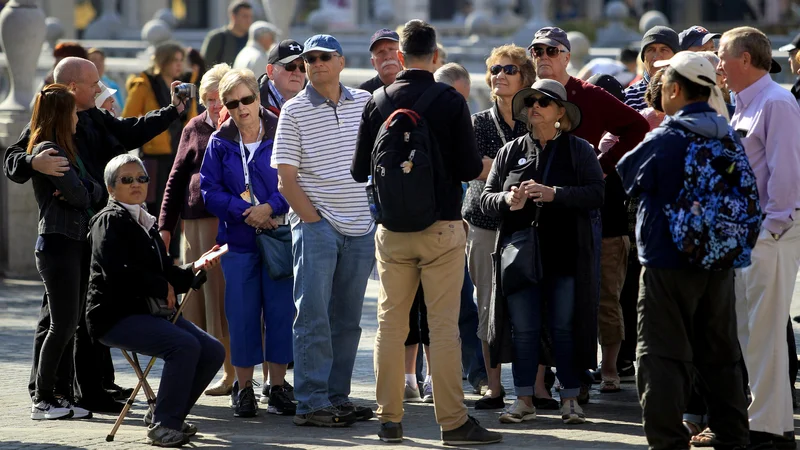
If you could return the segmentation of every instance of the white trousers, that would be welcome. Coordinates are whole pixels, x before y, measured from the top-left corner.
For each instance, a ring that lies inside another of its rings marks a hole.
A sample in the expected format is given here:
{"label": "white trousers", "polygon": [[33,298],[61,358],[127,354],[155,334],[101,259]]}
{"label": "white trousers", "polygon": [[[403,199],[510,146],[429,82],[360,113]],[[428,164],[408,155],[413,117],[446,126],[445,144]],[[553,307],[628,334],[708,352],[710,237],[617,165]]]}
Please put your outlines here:
{"label": "white trousers", "polygon": [[753,402],[748,407],[750,430],[770,433],[779,435],[794,430],[793,409],[789,388],[790,384],[788,369],[786,330],[794,288],[800,264],[800,224],[795,224],[778,241],[774,240],[768,231],[762,229],[752,255],[752,266],[736,271],[736,307],[738,335],[747,369]]}

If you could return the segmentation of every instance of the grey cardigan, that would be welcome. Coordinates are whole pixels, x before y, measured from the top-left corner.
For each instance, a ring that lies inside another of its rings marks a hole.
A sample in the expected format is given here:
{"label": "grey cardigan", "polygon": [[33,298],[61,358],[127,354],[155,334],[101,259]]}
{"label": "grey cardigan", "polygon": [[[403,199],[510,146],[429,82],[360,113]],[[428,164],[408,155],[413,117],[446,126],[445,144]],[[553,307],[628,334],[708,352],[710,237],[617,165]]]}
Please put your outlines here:
{"label": "grey cardigan", "polygon": [[[90,214],[89,209],[93,203],[99,202],[103,196],[103,186],[88,175],[84,178],[79,177],[79,168],[72,164],[62,177],[49,176],[35,171],[32,180],[34,193],[39,209],[38,231],[40,235],[49,234],[61,234],[78,241],[87,241]],[[48,149],[54,149],[58,152],[58,156],[67,157],[66,152],[56,144],[49,141],[45,141],[36,145],[31,153],[34,156]],[[54,196],[56,189],[61,193],[58,197]]]}

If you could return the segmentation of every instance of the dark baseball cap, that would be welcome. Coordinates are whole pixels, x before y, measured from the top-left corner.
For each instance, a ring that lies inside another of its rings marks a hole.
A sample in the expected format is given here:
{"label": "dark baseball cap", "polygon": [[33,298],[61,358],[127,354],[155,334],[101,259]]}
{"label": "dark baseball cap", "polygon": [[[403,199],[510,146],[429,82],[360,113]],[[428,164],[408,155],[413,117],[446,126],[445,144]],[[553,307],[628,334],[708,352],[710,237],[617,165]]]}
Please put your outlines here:
{"label": "dark baseball cap", "polygon": [[771,60],[771,66],[769,72],[769,73],[773,74],[782,72],[782,67],[773,57]]}
{"label": "dark baseball cap", "polygon": [[713,39],[717,39],[721,37],[721,33],[712,33],[705,28],[700,26],[694,26],[682,31],[679,35],[679,42],[682,50],[687,50],[691,47],[704,45],[709,41]]}
{"label": "dark baseball cap", "polygon": [[537,44],[541,44],[549,46],[556,47],[560,44],[564,46],[569,51],[571,51],[570,41],[569,40],[567,34],[563,29],[556,27],[544,27],[536,32],[533,40],[528,47],[528,51]]}
{"label": "dark baseball cap", "polygon": [[681,52],[681,48],[678,34],[670,28],[665,26],[655,26],[646,32],[641,41],[640,59],[644,62],[644,56],[645,50],[649,45],[658,43],[668,46],[675,53]]}
{"label": "dark baseball cap", "polygon": [[587,82],[603,89],[615,97],[619,100],[624,102],[625,98],[624,92],[624,88],[616,78],[607,74],[595,74],[587,80]]}
{"label": "dark baseball cap", "polygon": [[303,51],[303,46],[296,41],[289,39],[282,41],[271,49],[268,56],[268,64],[273,64],[277,63],[286,64],[290,63],[300,57]]}
{"label": "dark baseball cap", "polygon": [[784,51],[789,52],[794,51],[800,49],[800,33],[793,38],[793,39],[790,44],[785,45],[779,48],[778,50],[780,51]]}
{"label": "dark baseball cap", "polygon": [[371,51],[376,42],[383,40],[387,40],[395,42],[399,42],[400,38],[397,32],[386,28],[384,28],[377,31],[371,36],[369,47],[369,51]]}

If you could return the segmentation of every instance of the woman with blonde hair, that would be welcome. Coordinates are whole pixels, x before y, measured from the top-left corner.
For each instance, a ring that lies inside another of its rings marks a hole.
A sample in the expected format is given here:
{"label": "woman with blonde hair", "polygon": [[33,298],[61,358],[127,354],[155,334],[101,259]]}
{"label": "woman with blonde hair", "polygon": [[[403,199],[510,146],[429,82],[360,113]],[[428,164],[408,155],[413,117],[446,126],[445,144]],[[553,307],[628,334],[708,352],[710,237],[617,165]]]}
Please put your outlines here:
{"label": "woman with blonde hair", "polygon": [[[179,43],[169,41],[156,46],[151,67],[137,75],[131,75],[126,84],[128,95],[121,117],[134,117],[143,116],[150,112],[172,104],[171,84],[183,74],[186,51]],[[150,213],[156,213],[160,209],[165,186],[176,155],[183,127],[189,120],[197,115],[197,108],[195,102],[190,100],[180,121],[173,122],[167,130],[143,145],[141,149],[144,163],[151,178],[146,202]]]}
{"label": "woman with blonde hair", "polygon": [[[200,83],[199,100],[206,110],[189,121],[183,131],[173,166],[168,178],[159,217],[159,232],[165,244],[169,247],[174,233],[179,232],[178,225],[179,219],[183,220],[183,230],[181,236],[181,259],[186,262],[198,259],[203,252],[215,244],[219,220],[206,209],[200,190],[200,169],[211,135],[216,131],[220,113],[223,107],[219,91],[219,82],[231,68],[226,63],[216,65],[203,75]],[[208,280],[196,294],[192,302],[186,306],[183,312],[184,317],[221,342],[226,350],[222,379],[206,390],[205,395],[216,396],[227,395],[231,392],[235,376],[230,360],[230,340],[224,305],[225,280],[221,271],[208,272]]]}
{"label": "woman with blonde hair", "polygon": [[515,118],[512,109],[512,101],[515,94],[522,89],[532,85],[536,77],[534,67],[524,48],[512,45],[505,45],[493,49],[486,61],[486,73],[485,80],[490,89],[490,94],[493,106],[472,116],[478,148],[484,162],[484,169],[479,178],[470,182],[464,202],[463,215],[469,226],[467,242],[467,256],[469,273],[477,291],[479,320],[478,335],[481,341],[486,368],[488,389],[485,396],[476,402],[475,409],[500,409],[504,407],[504,393],[500,381],[500,366],[492,368],[489,361],[488,333],[489,311],[493,279],[491,255],[493,251],[495,236],[500,220],[482,213],[480,206],[480,198],[493,160],[502,146],[527,132],[525,123]]}

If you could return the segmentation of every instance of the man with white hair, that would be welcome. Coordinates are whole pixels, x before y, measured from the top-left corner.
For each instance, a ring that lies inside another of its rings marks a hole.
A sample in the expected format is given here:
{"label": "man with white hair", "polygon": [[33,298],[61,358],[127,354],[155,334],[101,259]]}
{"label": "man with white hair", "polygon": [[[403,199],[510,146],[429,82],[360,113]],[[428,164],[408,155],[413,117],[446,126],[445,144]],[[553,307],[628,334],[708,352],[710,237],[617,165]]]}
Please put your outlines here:
{"label": "man with white hair", "polygon": [[249,27],[249,38],[247,44],[238,54],[233,64],[233,69],[240,69],[245,68],[249,69],[258,76],[262,74],[267,64],[267,54],[273,46],[280,32],[273,24],[265,21],[256,21]]}
{"label": "man with white hair", "polygon": [[[55,82],[68,86],[75,96],[79,120],[75,137],[76,148],[89,174],[96,180],[103,180],[103,171],[108,161],[119,154],[138,148],[167,129],[186,107],[173,95],[173,105],[149,113],[143,117],[118,119],[96,107],[95,96],[101,92],[99,74],[95,65],[90,61],[82,58],[69,57],[62,60],[54,69]],[[75,375],[77,391],[73,394],[80,397],[79,405],[91,411],[118,413],[123,407],[102,389],[103,383],[99,380],[105,373],[100,352],[90,340],[83,316],[76,334]],[[69,170],[69,161],[47,150],[34,157],[26,152],[31,131],[27,125],[19,140],[5,151],[4,172],[9,179],[20,184],[26,183],[36,172],[59,177]],[[34,339],[34,356],[38,354],[50,323],[48,300],[45,294]],[[57,383],[57,394],[71,397],[73,393],[70,378]],[[32,397],[37,371],[38,361],[34,359],[29,388]],[[107,201],[107,195],[94,206],[98,211],[104,207]],[[172,87],[180,83],[176,81]]]}
{"label": "man with white hair", "polygon": [[361,84],[359,88],[372,93],[379,88],[394,83],[396,75],[402,70],[397,53],[399,49],[399,34],[389,29],[381,29],[374,33],[370,41],[369,49],[371,56],[371,64],[378,73],[375,77]]}
{"label": "man with white hair", "polygon": [[434,81],[441,82],[450,85],[463,96],[468,103],[471,90],[471,81],[469,73],[461,64],[455,63],[447,63],[435,71],[434,76]]}
{"label": "man with white hair", "polygon": [[304,45],[290,39],[281,41],[270,50],[267,61],[266,72],[259,79],[261,105],[279,116],[285,102],[293,98],[305,87],[306,79],[306,68],[302,56]]}

